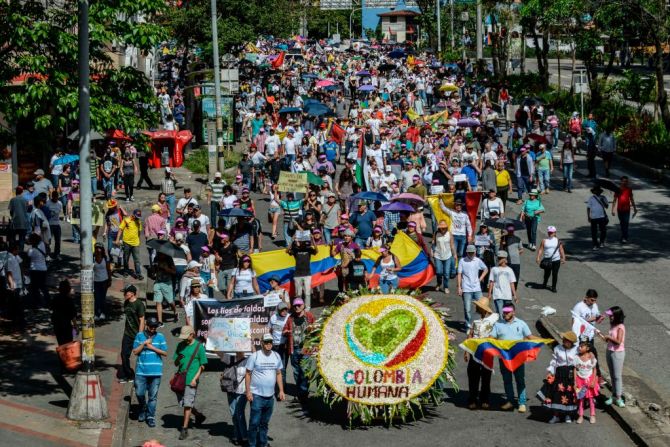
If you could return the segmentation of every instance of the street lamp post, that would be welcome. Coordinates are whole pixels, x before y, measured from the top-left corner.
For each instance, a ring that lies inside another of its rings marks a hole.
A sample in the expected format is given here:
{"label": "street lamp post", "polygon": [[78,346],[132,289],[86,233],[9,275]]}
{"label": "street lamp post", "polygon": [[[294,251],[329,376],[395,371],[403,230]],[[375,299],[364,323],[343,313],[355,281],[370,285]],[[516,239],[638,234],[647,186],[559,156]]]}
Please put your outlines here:
{"label": "street lamp post", "polygon": [[476,11],[476,34],[477,32],[476,42],[477,60],[483,59],[483,39],[482,32],[483,34],[482,23],[482,0],[477,0]]}
{"label": "street lamp post", "polygon": [[442,56],[441,55],[442,49],[441,23],[441,0],[436,0],[436,4],[437,26],[437,47],[438,57]]}
{"label": "street lamp post", "polygon": [[94,371],[95,351],[95,336],[93,278],[92,222],[92,204],[93,200],[90,169],[90,89],[88,0],[78,0],[78,58],[79,80],[78,92],[79,96],[79,157],[80,192],[81,270],[80,277],[82,324],[82,369],[76,376],[68,407],[67,415],[68,419],[82,421],[99,421],[108,418],[107,404],[102,394],[99,374]]}
{"label": "street lamp post", "polygon": [[451,25],[451,49],[454,50],[455,48],[455,44],[454,23],[454,0],[450,0],[450,5]]}
{"label": "street lamp post", "polygon": [[[213,49],[213,64],[215,91],[215,109],[216,128],[217,164],[219,164],[222,150],[223,142],[222,108],[221,91],[220,68],[218,38],[217,7],[216,0],[211,0],[212,41]],[[222,170],[223,166],[219,166],[219,170]]]}

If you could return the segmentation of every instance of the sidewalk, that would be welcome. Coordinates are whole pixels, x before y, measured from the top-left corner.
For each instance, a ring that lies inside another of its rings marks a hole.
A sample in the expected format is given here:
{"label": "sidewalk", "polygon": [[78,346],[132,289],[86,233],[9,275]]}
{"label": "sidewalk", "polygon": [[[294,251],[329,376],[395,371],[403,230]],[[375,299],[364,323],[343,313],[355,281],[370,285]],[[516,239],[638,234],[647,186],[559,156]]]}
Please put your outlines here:
{"label": "sidewalk", "polygon": [[[108,293],[108,318],[96,328],[96,369],[100,376],[110,416],[108,420],[92,428],[67,420],[66,413],[75,375],[62,372],[56,349],[57,345],[51,326],[49,310],[26,311],[27,329],[23,332],[12,332],[7,321],[0,320],[0,382],[0,435],[3,445],[52,446],[123,446],[129,403],[126,398],[132,392],[132,384],[120,385],[116,379],[116,370],[120,363],[120,345],[124,322],[122,310],[123,300],[121,290],[125,282],[132,282],[138,287],[140,297],[145,298],[148,281],[136,281],[120,277],[114,278]],[[79,246],[71,243],[71,226],[63,221],[63,237],[61,261],[50,265],[48,283],[53,295],[59,281],[66,278],[73,284],[76,305],[79,309]],[[145,217],[158,196],[158,190],[139,189],[135,193],[136,202],[125,203],[122,191],[115,196],[128,212],[135,208],[141,208]],[[184,187],[190,187],[196,197],[204,190],[204,183],[184,168],[175,168],[174,172],[179,181],[177,194],[180,195]],[[159,185],[164,170],[151,170],[150,175],[155,185]],[[7,215],[8,202],[0,202],[0,216]],[[146,250],[141,250],[142,261],[146,265]]]}

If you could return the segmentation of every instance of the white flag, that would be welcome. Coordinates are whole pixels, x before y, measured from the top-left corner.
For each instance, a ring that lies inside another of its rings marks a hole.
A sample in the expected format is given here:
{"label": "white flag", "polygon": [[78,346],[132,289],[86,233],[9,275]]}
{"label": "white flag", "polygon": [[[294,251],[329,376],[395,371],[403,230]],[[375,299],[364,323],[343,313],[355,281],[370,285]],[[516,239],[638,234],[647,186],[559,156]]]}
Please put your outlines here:
{"label": "white flag", "polygon": [[576,334],[579,339],[585,338],[592,339],[596,333],[594,332],[599,332],[595,326],[585,320],[573,311],[571,311],[573,319],[572,331]]}

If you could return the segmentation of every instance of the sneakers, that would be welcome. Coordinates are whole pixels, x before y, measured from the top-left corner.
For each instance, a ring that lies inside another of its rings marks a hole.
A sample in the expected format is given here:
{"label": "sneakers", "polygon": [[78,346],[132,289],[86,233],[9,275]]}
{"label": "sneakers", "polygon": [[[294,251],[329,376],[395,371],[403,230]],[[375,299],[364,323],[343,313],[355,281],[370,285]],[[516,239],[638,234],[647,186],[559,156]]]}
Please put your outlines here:
{"label": "sneakers", "polygon": [[592,424],[595,424],[596,422],[596,417],[594,416],[590,416],[589,422]]}
{"label": "sneakers", "polygon": [[[560,422],[560,418],[558,416],[554,415],[548,422],[550,424],[555,424],[559,422]],[[566,421],[567,423],[567,420]]]}
{"label": "sneakers", "polygon": [[579,416],[577,420],[576,421],[577,424],[582,424],[583,422],[583,416]]}
{"label": "sneakers", "polygon": [[127,383],[133,383],[134,381],[135,380],[131,379],[122,378],[118,380],[118,383],[122,384]]}
{"label": "sneakers", "polygon": [[162,328],[164,327],[164,323],[163,322],[159,322],[158,328]]}
{"label": "sneakers", "polygon": [[570,424],[572,423],[572,420],[570,416],[568,415],[566,415],[565,418],[565,423]]}
{"label": "sneakers", "polygon": [[604,404],[607,405],[612,405],[613,403],[613,397],[609,397],[609,398],[605,400]]}
{"label": "sneakers", "polygon": [[625,401],[624,403],[623,399],[618,399],[615,401],[615,405],[618,407],[623,408],[625,407]]}
{"label": "sneakers", "polygon": [[520,404],[518,408],[518,412],[521,413],[525,413],[527,410],[526,405],[522,404]]}
{"label": "sneakers", "polygon": [[181,428],[180,431],[179,440],[183,440],[187,439],[188,435],[188,429],[186,428]]}
{"label": "sneakers", "polygon": [[476,410],[477,408],[477,404],[475,403],[471,403],[468,405],[468,409],[472,410]]}
{"label": "sneakers", "polygon": [[146,413],[144,411],[140,411],[139,415],[138,416],[138,422],[145,422],[146,418]]}
{"label": "sneakers", "polygon": [[150,428],[154,428],[156,425],[155,418],[147,418],[146,421],[147,424]]}
{"label": "sneakers", "polygon": [[94,321],[96,321],[96,322],[100,321],[100,316],[96,316],[98,315],[94,316]]}
{"label": "sneakers", "polygon": [[511,402],[506,402],[499,408],[502,410],[507,411],[512,410],[514,406],[513,405]]}
{"label": "sneakers", "polygon": [[102,321],[106,319],[106,317],[104,313],[101,313],[99,317],[100,320]]}

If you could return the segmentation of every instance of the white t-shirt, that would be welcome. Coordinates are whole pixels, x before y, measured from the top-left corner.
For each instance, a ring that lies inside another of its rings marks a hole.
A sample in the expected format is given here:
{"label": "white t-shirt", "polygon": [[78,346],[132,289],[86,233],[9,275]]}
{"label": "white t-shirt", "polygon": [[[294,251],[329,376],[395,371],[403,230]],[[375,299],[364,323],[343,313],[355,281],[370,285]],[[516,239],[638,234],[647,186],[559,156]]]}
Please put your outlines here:
{"label": "white t-shirt", "polygon": [[[600,315],[599,309],[597,303],[591,304],[593,305],[589,307],[583,300],[573,307],[572,312],[587,321],[594,318],[598,318]],[[590,327],[592,326],[587,326],[584,330],[583,335],[591,340],[595,336],[595,331]],[[589,323],[594,324],[594,321]]]}
{"label": "white t-shirt", "polygon": [[268,326],[273,337],[273,344],[278,345],[285,344],[287,340],[286,335],[283,335],[283,330],[285,325],[287,321],[290,316],[291,315],[287,312],[286,316],[283,317],[276,312],[271,315]]}
{"label": "white t-shirt", "polygon": [[204,234],[208,234],[207,227],[209,224],[210,226],[210,220],[208,216],[204,214],[200,213],[202,214],[199,217],[195,218],[189,218],[188,224],[188,228],[192,231],[193,227],[193,222],[196,220],[200,221],[201,224],[199,232]]}
{"label": "white t-shirt", "polygon": [[285,153],[289,155],[295,155],[296,153],[296,146],[297,142],[295,138],[287,137],[283,140],[284,144]]}
{"label": "white t-shirt", "polygon": [[487,269],[487,268],[483,261],[476,257],[471,259],[467,256],[459,260],[458,265],[458,273],[462,275],[461,287],[464,292],[481,292],[481,285],[479,279],[479,272]]}
{"label": "white t-shirt", "polygon": [[223,205],[223,209],[232,209],[234,206],[234,202],[238,200],[237,196],[234,194],[230,194],[232,195],[226,196],[224,195],[221,201]]}
{"label": "white t-shirt", "polygon": [[512,269],[507,266],[503,267],[497,266],[491,269],[489,280],[493,282],[492,296],[493,300],[512,300],[513,296],[512,295],[511,284],[517,281]]}
{"label": "white t-shirt", "polygon": [[62,174],[64,165],[62,164],[54,165],[53,163],[59,158],[61,158],[56,154],[55,154],[51,157],[50,162],[51,167],[52,165],[51,174],[54,176],[58,176]]}
{"label": "white t-shirt", "polygon": [[252,394],[258,395],[264,397],[272,397],[274,394],[277,376],[277,371],[281,371],[283,364],[279,354],[271,350],[268,355],[262,350],[253,353],[247,360],[246,370],[251,372],[251,377],[250,390]]}
{"label": "white t-shirt", "polygon": [[266,139],[265,144],[265,152],[267,156],[273,156],[276,151],[281,143],[280,138],[276,135],[271,135]]}
{"label": "white t-shirt", "polygon": [[450,242],[451,238],[451,234],[448,231],[443,234],[440,232],[435,232],[436,238],[436,242],[435,246],[433,250],[433,255],[435,259],[442,260],[449,260],[452,256],[451,246]]}
{"label": "white t-shirt", "polygon": [[192,198],[180,198],[177,203],[176,208],[178,210],[185,210],[186,208],[189,204],[193,204],[194,206],[198,204],[198,202],[195,198],[191,197]]}
{"label": "white t-shirt", "polygon": [[486,219],[490,217],[490,211],[498,211],[498,215],[502,216],[504,212],[504,205],[502,201],[499,197],[494,198],[496,199],[491,200],[487,198],[482,200],[481,211],[482,209],[482,218]]}
{"label": "white t-shirt", "polygon": [[602,196],[598,196],[592,195],[589,199],[587,203],[587,207],[589,210],[589,215],[591,219],[597,219],[606,217],[606,209],[608,206],[608,202],[606,197]]}
{"label": "white t-shirt", "polygon": [[241,270],[237,268],[233,270],[232,274],[235,278],[234,292],[237,293],[247,292],[252,293],[254,292],[253,285],[253,280],[256,276],[255,272],[251,269],[247,269]]}

